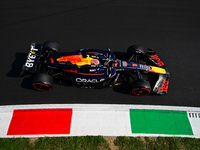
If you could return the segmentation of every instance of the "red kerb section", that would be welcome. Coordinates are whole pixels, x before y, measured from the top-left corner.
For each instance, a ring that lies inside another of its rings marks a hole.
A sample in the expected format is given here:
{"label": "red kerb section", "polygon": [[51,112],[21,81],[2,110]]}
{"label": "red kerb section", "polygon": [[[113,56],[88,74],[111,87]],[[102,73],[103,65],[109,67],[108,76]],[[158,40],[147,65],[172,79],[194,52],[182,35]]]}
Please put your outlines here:
{"label": "red kerb section", "polygon": [[72,109],[68,108],[70,109],[28,109],[18,110],[14,110],[12,119],[8,130],[7,135],[21,135],[50,134],[70,134],[71,123],[72,115]]}

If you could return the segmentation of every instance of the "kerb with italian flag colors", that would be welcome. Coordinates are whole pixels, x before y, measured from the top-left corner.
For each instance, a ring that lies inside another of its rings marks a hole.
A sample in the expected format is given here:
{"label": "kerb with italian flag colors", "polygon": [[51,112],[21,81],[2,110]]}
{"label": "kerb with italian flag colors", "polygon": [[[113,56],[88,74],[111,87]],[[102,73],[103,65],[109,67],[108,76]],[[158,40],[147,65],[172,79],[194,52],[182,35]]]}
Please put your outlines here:
{"label": "kerb with italian flag colors", "polygon": [[0,106],[0,137],[4,138],[21,137],[39,137],[50,136],[48,137],[57,136],[99,136],[97,135],[106,136],[144,136],[183,137],[200,138],[200,108],[190,107],[161,106],[139,105],[111,105],[97,104],[99,105],[91,104],[70,104],[54,105],[49,104],[45,105],[22,105]]}

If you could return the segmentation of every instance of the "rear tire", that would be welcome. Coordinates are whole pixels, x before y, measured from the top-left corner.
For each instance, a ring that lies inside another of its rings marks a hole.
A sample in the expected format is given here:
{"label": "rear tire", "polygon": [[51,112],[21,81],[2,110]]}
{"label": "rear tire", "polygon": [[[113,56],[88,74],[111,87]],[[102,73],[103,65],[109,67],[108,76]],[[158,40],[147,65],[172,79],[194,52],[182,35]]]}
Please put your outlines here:
{"label": "rear tire", "polygon": [[43,48],[43,52],[53,52],[53,54],[59,53],[60,49],[61,49],[59,44],[55,42],[50,41],[46,41],[43,45],[42,50]]}
{"label": "rear tire", "polygon": [[39,73],[35,75],[33,80],[33,84],[32,85],[34,89],[41,91],[50,91],[52,89],[53,81],[54,81],[52,77],[49,75],[45,73]]}
{"label": "rear tire", "polygon": [[144,80],[136,80],[132,83],[131,88],[132,86],[132,94],[135,95],[140,96],[149,95],[151,91],[151,86],[149,82]]}

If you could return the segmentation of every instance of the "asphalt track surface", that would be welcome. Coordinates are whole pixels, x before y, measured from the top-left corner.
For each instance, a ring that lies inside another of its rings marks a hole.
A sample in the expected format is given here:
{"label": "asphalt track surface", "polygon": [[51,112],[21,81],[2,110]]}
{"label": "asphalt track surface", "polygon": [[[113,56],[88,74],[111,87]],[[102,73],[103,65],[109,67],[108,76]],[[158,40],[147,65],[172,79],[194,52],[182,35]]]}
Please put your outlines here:
{"label": "asphalt track surface", "polygon": [[[2,0],[0,3],[0,41],[1,45],[0,62],[1,66],[0,70],[0,90],[1,94],[0,101],[0,105],[31,104],[107,104],[137,104],[160,105],[187,106],[200,107],[200,90],[199,88],[200,80],[199,76],[200,72],[200,17],[199,0],[169,0],[165,1],[157,0],[103,0],[99,1],[89,0],[42,0],[38,1],[28,0]],[[92,90],[54,84],[53,90],[49,92],[39,92],[31,89],[30,85],[31,81],[30,77],[20,75],[22,65],[25,61],[29,46],[31,42],[42,43],[48,40],[57,41],[62,47],[62,51],[73,51],[82,48],[89,48],[106,49],[108,46],[113,51],[118,51],[125,52],[130,45],[136,44],[144,46],[144,48],[153,48],[158,54],[170,71],[171,76],[168,95],[164,96],[151,96],[139,97],[130,95],[127,91],[127,87],[119,86],[113,88],[97,89]]]}

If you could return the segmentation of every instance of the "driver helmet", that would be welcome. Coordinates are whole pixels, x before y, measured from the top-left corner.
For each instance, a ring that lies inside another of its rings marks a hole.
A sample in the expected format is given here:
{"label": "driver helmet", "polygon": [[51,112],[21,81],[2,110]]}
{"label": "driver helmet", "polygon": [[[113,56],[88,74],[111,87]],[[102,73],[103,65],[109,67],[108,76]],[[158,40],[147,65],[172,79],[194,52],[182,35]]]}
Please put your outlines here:
{"label": "driver helmet", "polygon": [[92,65],[99,65],[99,60],[97,59],[93,59],[92,61]]}

